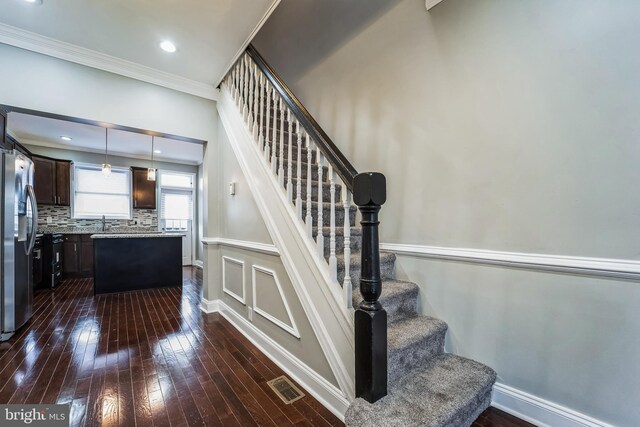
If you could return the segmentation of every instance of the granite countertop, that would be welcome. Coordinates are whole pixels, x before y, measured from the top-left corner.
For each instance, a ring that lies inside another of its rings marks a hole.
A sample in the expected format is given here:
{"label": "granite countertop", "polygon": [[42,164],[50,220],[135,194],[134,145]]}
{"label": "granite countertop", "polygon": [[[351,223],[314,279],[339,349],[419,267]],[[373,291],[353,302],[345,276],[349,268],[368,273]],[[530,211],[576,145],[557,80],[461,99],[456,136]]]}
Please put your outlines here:
{"label": "granite countertop", "polygon": [[138,238],[159,238],[178,237],[182,237],[185,235],[181,233],[164,233],[157,232],[153,233],[117,233],[107,234],[92,234],[91,237],[93,239],[115,239]]}
{"label": "granite countertop", "polygon": [[40,227],[37,232],[40,234],[150,234],[158,232],[157,228],[137,228],[133,229],[130,227],[108,227],[104,232],[101,227]]}

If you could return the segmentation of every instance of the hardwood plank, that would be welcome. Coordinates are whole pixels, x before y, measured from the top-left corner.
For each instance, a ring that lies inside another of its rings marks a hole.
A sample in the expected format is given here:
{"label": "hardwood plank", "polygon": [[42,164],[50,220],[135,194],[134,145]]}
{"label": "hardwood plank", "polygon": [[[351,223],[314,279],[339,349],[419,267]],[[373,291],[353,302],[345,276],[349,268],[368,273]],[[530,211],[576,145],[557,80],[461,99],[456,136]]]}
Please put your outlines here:
{"label": "hardwood plank", "polygon": [[[341,422],[309,394],[291,405],[285,405],[273,392],[265,382],[285,373],[219,314],[204,314],[199,309],[202,287],[202,276],[197,269],[185,269],[182,289],[178,287],[93,296],[92,279],[65,280],[56,289],[38,291],[34,298],[34,315],[30,322],[8,341],[0,344],[0,403],[18,402],[35,403],[71,403],[70,426],[197,426],[341,426]],[[478,419],[472,427],[530,427],[528,423],[490,407]]]}

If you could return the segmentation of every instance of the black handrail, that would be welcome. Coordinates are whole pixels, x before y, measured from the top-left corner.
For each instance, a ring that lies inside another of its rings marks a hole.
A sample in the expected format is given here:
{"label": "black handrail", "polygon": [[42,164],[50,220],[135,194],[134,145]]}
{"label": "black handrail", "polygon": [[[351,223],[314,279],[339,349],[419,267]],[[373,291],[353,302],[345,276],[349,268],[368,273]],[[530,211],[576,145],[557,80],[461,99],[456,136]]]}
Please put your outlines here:
{"label": "black handrail", "polygon": [[324,131],[300,101],[293,93],[278,74],[265,60],[254,47],[250,44],[246,50],[249,55],[257,65],[280,95],[300,123],[306,130],[312,139],[318,146],[323,155],[328,159],[334,169],[347,187],[349,191],[353,192],[353,180],[358,173],[357,171]]}

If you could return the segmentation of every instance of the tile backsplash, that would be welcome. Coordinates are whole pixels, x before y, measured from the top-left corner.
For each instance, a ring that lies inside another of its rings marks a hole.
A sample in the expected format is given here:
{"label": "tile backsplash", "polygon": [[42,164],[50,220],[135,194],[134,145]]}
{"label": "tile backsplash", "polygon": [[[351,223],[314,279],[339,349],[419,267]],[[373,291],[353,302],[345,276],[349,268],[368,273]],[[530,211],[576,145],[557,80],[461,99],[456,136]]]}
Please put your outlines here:
{"label": "tile backsplash", "polygon": [[[82,228],[101,227],[103,222],[99,219],[73,219],[71,216],[71,211],[70,207],[41,205],[38,210],[38,229],[51,228]],[[158,223],[158,217],[157,210],[152,210],[134,209],[132,219],[130,220],[106,220],[107,226],[111,228],[125,228],[138,229],[146,231],[150,229],[157,229]],[[47,223],[47,217],[51,217],[51,223]]]}

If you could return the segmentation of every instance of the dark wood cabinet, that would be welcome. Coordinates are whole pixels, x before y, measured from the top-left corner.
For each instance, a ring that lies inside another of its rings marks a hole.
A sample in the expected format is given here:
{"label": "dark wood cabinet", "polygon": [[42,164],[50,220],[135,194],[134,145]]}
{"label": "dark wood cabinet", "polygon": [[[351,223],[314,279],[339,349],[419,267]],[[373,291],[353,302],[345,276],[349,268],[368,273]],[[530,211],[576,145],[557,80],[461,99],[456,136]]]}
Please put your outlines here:
{"label": "dark wood cabinet", "polygon": [[83,275],[87,275],[92,276],[94,271],[94,257],[93,240],[90,235],[81,235],[81,247],[79,263],[80,273]]}
{"label": "dark wood cabinet", "polygon": [[80,242],[79,235],[74,235],[70,234],[64,236],[63,251],[63,272],[65,276],[72,275],[76,275],[80,273],[79,258]]}
{"label": "dark wood cabinet", "polygon": [[47,205],[70,206],[70,183],[71,161],[53,159],[39,156],[33,156],[35,169],[34,180],[34,188],[38,204]]}
{"label": "dark wood cabinet", "polygon": [[71,181],[70,177],[71,171],[71,162],[63,160],[56,160],[56,185],[57,205],[64,206],[70,206],[70,199],[71,193],[70,189]]}
{"label": "dark wood cabinet", "polygon": [[77,235],[79,234],[69,234],[64,236],[63,251],[63,271],[66,277],[83,277],[92,276],[94,271],[94,265],[93,242],[91,235],[87,234]]}
{"label": "dark wood cabinet", "polygon": [[35,168],[34,179],[34,189],[36,196],[37,203],[43,205],[52,205],[56,204],[56,161],[52,159],[35,156],[33,156],[34,168]]}
{"label": "dark wood cabinet", "polygon": [[148,168],[142,168],[132,167],[133,209],[156,209],[156,181],[151,181],[147,180],[147,176]]}

